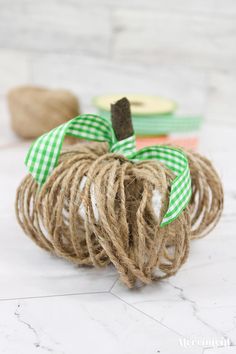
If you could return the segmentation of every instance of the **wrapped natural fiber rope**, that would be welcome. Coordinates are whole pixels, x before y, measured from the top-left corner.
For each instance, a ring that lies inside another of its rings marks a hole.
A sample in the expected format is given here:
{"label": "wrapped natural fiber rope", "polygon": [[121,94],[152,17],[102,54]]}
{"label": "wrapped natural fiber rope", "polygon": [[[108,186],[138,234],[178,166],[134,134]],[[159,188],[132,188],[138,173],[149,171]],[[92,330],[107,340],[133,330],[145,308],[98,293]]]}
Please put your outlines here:
{"label": "wrapped natural fiber rope", "polygon": [[22,86],[10,90],[8,94],[8,103],[11,116],[11,125],[16,134],[23,138],[28,139],[36,138],[79,114],[79,104],[77,99],[70,91],[57,89],[52,90],[44,88],[32,86]]}
{"label": "wrapped natural fiber rope", "polygon": [[[16,205],[16,212],[19,223],[25,232],[41,247],[78,265],[86,265],[102,267],[112,263],[118,271],[121,280],[129,287],[133,287],[138,280],[146,284],[154,280],[175,274],[188,257],[190,239],[201,237],[215,225],[221,214],[223,202],[223,193],[220,179],[209,161],[196,153],[186,152],[190,165],[192,184],[192,196],[187,207],[174,219],[163,226],[163,220],[168,213],[175,174],[161,162],[154,160],[145,160],[135,161],[124,155],[128,155],[125,149],[121,155],[121,143],[128,140],[133,132],[130,118],[125,101],[121,99],[113,107],[113,126],[119,146],[119,151],[105,143],[91,143],[68,148],[61,154],[58,164],[50,173],[40,187],[31,175],[27,175],[17,190]],[[37,181],[41,178],[38,174]]]}

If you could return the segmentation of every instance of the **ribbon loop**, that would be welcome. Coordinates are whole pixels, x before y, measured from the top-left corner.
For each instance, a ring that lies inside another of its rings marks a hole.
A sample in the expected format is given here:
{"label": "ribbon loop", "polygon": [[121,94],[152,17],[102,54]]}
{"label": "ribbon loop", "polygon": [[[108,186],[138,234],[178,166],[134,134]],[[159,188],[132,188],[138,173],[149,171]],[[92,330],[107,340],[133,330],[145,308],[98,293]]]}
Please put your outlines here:
{"label": "ribbon loop", "polygon": [[43,184],[56,166],[58,161],[65,135],[67,135],[92,141],[104,142],[108,142],[110,151],[120,153],[129,159],[134,161],[149,160],[157,160],[161,162],[175,174],[176,178],[172,181],[168,209],[160,225],[162,227],[170,223],[176,219],[188,205],[191,195],[191,180],[187,157],[185,155],[182,150],[167,146],[156,146],[146,147],[136,152],[135,136],[134,135],[121,141],[117,141],[110,121],[105,118],[96,115],[86,114],[74,118],[66,123],[61,125],[40,137],[32,144],[26,157],[25,163],[28,169],[39,185]]}
{"label": "ribbon loop", "polygon": [[114,142],[110,150],[112,152],[120,153],[126,157],[129,158],[135,153],[136,153],[136,143],[135,136],[133,135],[129,137],[120,141]]}
{"label": "ribbon loop", "polygon": [[33,177],[41,185],[46,181],[47,177],[57,165],[63,142],[66,135],[72,136],[78,138],[94,141],[102,142],[107,141],[111,147],[113,141],[112,126],[108,120],[96,115],[86,114],[74,118],[66,123],[59,126],[38,138],[32,145],[26,157],[25,163]]}
{"label": "ribbon loop", "polygon": [[188,164],[188,160],[185,154],[181,149],[175,148],[168,146],[149,146],[151,147],[146,147],[138,151],[135,155],[135,159],[140,160],[157,160],[161,162],[171,170],[176,176],[171,185],[171,191],[169,201],[169,206],[167,211],[162,221],[161,226],[165,226],[177,218],[186,207],[188,205],[191,195],[191,179],[190,172]]}

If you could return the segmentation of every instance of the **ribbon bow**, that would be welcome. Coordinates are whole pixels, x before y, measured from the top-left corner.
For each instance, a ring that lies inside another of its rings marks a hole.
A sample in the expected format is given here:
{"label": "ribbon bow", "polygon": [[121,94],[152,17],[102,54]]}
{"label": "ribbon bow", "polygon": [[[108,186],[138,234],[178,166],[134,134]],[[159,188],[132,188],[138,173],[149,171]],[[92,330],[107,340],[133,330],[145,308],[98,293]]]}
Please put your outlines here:
{"label": "ribbon bow", "polygon": [[191,180],[187,157],[186,157],[182,150],[167,146],[154,146],[146,147],[136,152],[134,135],[121,141],[117,141],[110,121],[105,118],[96,115],[86,114],[74,118],[66,123],[59,126],[38,138],[31,146],[26,157],[25,163],[28,169],[39,185],[42,185],[46,180],[58,163],[58,161],[65,135],[67,135],[88,140],[102,142],[108,142],[110,151],[120,153],[129,159],[134,161],[151,160],[157,160],[161,162],[175,174],[176,178],[172,181],[168,209],[161,223],[162,227],[174,221],[182,212],[187,206],[191,196]]}

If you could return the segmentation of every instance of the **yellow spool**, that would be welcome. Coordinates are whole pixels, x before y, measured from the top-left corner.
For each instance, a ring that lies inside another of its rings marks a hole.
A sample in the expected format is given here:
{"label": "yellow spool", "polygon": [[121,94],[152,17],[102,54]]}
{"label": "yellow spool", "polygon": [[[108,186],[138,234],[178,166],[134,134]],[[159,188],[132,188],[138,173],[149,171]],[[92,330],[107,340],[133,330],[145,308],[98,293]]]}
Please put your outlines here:
{"label": "yellow spool", "polygon": [[171,113],[175,110],[177,105],[174,101],[161,97],[157,96],[153,96],[137,94],[126,94],[122,93],[124,94],[106,95],[102,96],[98,96],[94,98],[94,105],[98,108],[100,112],[105,111],[110,111],[110,105],[115,102],[122,97],[127,97],[131,105],[131,111],[133,116],[141,116],[152,115],[167,114]]}

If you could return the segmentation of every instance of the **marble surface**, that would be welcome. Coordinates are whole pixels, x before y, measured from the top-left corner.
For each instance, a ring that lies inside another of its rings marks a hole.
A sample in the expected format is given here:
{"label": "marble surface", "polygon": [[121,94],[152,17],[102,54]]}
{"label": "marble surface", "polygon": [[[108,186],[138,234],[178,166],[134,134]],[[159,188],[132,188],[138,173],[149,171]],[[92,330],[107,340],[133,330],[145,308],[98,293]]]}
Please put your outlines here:
{"label": "marble surface", "polygon": [[236,191],[235,187],[236,165],[231,162],[235,160],[236,138],[236,128],[223,123],[207,123],[202,131],[200,149],[212,159],[223,180],[225,192],[225,208],[221,221],[215,230],[204,239],[192,242],[189,259],[176,276],[150,286],[129,290],[120,283],[112,266],[104,270],[76,267],[41,250],[26,237],[17,224],[14,213],[15,190],[26,172],[23,162],[29,143],[20,141],[10,130],[6,103],[1,105],[0,180],[0,224],[1,236],[0,259],[0,354],[33,354],[37,353],[74,354],[81,353],[114,354],[156,354],[190,353],[203,354],[227,354],[236,353],[236,279],[235,275],[236,259],[235,253],[236,245]]}

